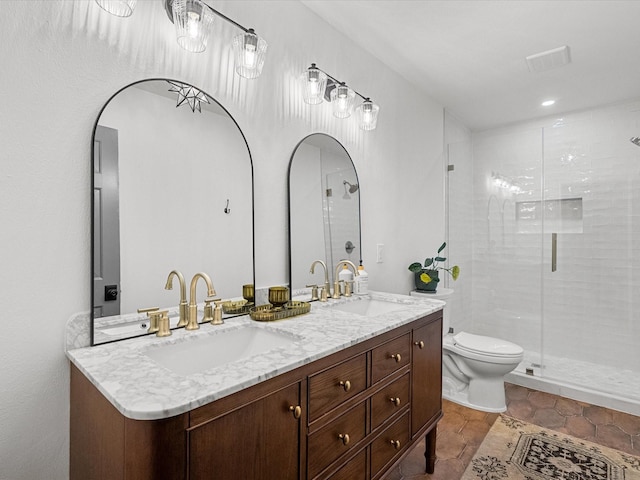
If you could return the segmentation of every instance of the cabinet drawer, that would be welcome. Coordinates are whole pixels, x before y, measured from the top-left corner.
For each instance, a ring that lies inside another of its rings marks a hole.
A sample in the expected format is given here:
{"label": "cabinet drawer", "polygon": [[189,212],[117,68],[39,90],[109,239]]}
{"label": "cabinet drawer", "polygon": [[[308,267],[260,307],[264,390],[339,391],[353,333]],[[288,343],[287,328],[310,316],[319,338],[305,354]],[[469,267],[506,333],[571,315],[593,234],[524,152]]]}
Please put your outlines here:
{"label": "cabinet drawer", "polygon": [[366,386],[366,356],[364,354],[344,362],[316,375],[309,377],[309,420],[313,421],[331,409],[357,394],[365,390]]}
{"label": "cabinet drawer", "polygon": [[390,374],[409,364],[411,345],[411,341],[410,334],[407,334],[394,340],[388,342],[372,350],[372,381],[375,383]]}
{"label": "cabinet drawer", "polygon": [[410,440],[410,432],[409,415],[408,412],[395,422],[374,441],[371,446],[371,476],[373,477],[397,455],[401,453],[406,447]]}
{"label": "cabinet drawer", "polygon": [[364,438],[365,434],[366,415],[365,404],[361,403],[336,419],[326,426],[309,436],[308,441],[308,468],[309,478],[313,478],[326,467],[340,456],[346,452]]}
{"label": "cabinet drawer", "polygon": [[366,450],[365,449],[334,474],[327,478],[329,480],[366,480]]}
{"label": "cabinet drawer", "polygon": [[379,426],[391,416],[409,403],[410,394],[409,385],[409,372],[386,387],[372,397],[371,410],[371,425],[372,431]]}

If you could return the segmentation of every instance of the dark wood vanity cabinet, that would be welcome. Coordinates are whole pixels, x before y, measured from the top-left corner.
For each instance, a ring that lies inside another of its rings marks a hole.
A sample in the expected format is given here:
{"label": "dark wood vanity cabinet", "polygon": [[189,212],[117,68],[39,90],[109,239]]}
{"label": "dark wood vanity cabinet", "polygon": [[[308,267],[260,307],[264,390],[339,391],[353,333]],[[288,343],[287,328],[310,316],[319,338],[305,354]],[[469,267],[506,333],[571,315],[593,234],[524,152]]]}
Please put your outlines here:
{"label": "dark wood vanity cabinet", "polygon": [[71,379],[71,479],[167,479],[320,480],[380,480],[414,444],[426,436],[426,469],[433,472],[436,425],[441,416],[442,312],[437,312],[423,318],[181,415],[162,420],[146,421],[133,420],[123,417],[73,365]]}
{"label": "dark wood vanity cabinet", "polygon": [[288,480],[296,480],[300,479],[299,442],[301,417],[300,396],[300,382],[285,387],[227,413],[209,412],[209,406],[202,407],[192,412],[189,428],[187,432],[188,458],[189,479],[238,479],[265,478]]}

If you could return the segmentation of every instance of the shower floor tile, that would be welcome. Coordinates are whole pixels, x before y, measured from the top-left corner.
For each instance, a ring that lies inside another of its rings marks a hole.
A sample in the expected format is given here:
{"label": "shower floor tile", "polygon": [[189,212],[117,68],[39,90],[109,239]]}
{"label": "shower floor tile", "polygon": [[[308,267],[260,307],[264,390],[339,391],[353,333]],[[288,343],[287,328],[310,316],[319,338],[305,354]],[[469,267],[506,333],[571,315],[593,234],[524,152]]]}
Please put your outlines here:
{"label": "shower floor tile", "polygon": [[543,357],[544,365],[540,366],[541,361],[539,353],[525,351],[524,358],[514,373],[522,375],[526,373],[526,369],[533,367],[534,374],[533,378],[545,379],[565,385],[571,385],[580,390],[591,391],[596,395],[616,398],[640,404],[640,371],[626,370],[586,362],[547,355]]}

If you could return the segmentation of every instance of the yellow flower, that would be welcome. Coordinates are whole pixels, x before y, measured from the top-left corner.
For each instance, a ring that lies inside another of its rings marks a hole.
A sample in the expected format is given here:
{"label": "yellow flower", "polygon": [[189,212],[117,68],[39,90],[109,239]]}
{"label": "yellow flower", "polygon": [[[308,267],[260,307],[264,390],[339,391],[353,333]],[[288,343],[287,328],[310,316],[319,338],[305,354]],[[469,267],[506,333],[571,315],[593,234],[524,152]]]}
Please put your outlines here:
{"label": "yellow flower", "polygon": [[454,281],[458,278],[460,273],[460,269],[458,265],[452,267],[452,272],[451,270],[452,277]]}
{"label": "yellow flower", "polygon": [[430,276],[426,273],[422,272],[420,276],[420,280],[425,283],[430,283],[432,280]]}

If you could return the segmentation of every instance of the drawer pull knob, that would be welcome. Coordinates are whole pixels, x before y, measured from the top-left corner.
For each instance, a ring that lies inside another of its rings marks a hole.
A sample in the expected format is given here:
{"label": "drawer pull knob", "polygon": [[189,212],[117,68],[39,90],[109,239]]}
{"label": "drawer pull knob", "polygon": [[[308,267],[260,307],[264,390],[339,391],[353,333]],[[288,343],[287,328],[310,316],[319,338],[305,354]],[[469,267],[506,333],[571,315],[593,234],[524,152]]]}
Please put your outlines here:
{"label": "drawer pull knob", "polygon": [[289,411],[291,411],[295,419],[300,419],[301,417],[302,410],[300,406],[295,406],[291,405],[293,406],[289,406]]}
{"label": "drawer pull knob", "polygon": [[400,354],[399,353],[397,354],[393,354],[389,357],[396,360],[395,361],[398,363],[400,362],[402,358]]}
{"label": "drawer pull knob", "polygon": [[349,392],[351,388],[351,384],[349,380],[345,381],[341,381],[340,380],[339,385],[342,386],[345,392]]}
{"label": "drawer pull knob", "polygon": [[396,450],[400,449],[401,445],[401,442],[398,440],[391,440],[390,442]]}
{"label": "drawer pull knob", "polygon": [[349,444],[350,440],[350,438],[348,434],[339,434],[338,437],[342,442],[345,446]]}
{"label": "drawer pull knob", "polygon": [[398,397],[391,397],[390,400],[396,407],[400,406],[401,402],[401,399]]}
{"label": "drawer pull knob", "polygon": [[417,341],[413,343],[421,349],[423,349],[425,345],[424,342],[425,341]]}

